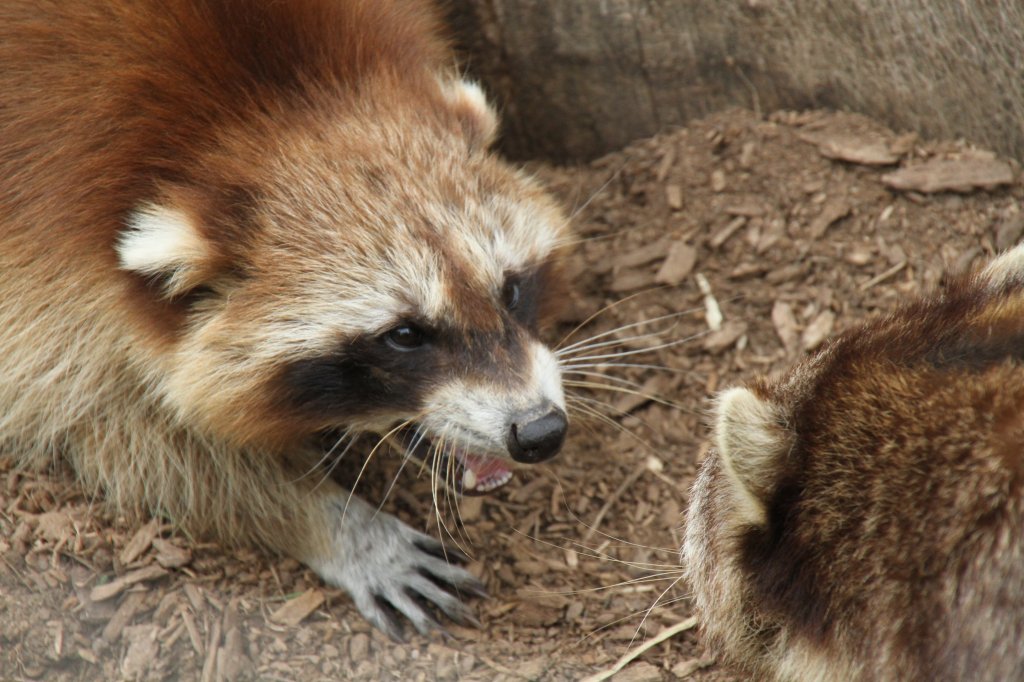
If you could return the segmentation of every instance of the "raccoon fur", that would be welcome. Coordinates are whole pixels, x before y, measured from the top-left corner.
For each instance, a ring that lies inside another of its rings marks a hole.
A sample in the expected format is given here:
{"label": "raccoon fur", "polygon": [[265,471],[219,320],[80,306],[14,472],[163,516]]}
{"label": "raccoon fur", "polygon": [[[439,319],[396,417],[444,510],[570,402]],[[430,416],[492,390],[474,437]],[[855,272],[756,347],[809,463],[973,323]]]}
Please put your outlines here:
{"label": "raccoon fur", "polygon": [[511,461],[537,462],[558,452],[567,429],[560,369],[537,333],[558,302],[558,252],[568,233],[563,214],[535,182],[488,151],[497,122],[479,87],[460,78],[433,6],[416,0],[5,0],[0,8],[0,447],[27,466],[67,460],[82,482],[123,514],[162,514],[192,533],[228,544],[254,543],[301,560],[331,584],[345,588],[368,620],[397,637],[400,612],[424,633],[436,624],[426,602],[459,621],[473,620],[470,611],[453,592],[481,592],[479,580],[447,560],[443,545],[341,488],[315,469],[324,454],[316,445],[327,432],[390,434],[413,454],[436,449],[459,487],[482,493],[508,481]]}
{"label": "raccoon fur", "polygon": [[727,390],[718,398],[712,446],[692,489],[682,559],[691,584],[705,639],[722,655],[763,680],[1024,680],[1024,247],[1019,245],[976,273],[953,278],[941,292],[843,334],[783,375]]}

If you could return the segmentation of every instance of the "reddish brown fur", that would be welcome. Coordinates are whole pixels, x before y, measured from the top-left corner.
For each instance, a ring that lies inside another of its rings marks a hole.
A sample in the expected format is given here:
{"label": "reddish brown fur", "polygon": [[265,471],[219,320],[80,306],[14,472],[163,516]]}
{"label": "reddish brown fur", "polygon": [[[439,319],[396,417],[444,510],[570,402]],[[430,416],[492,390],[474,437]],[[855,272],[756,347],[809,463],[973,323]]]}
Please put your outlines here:
{"label": "reddish brown fur", "polygon": [[[713,448],[694,487],[684,556],[709,640],[738,664],[774,679],[844,679],[901,680],[1020,679],[1024,674],[1024,338],[1024,294],[1019,279],[989,283],[988,273],[957,279],[942,293],[845,334],[783,377],[757,380],[750,386],[758,399],[772,405],[793,444],[781,448],[759,472],[765,521],[743,520],[735,510],[735,480],[724,473],[720,452]],[[743,460],[743,451],[728,456]]]}
{"label": "reddish brown fur", "polygon": [[[439,38],[439,19],[425,4],[370,0],[351,2],[291,0],[287,3],[254,3],[241,0],[111,2],[93,6],[46,0],[34,3],[4,3],[0,8],[0,65],[0,91],[5,100],[0,112],[0,197],[6,230],[24,230],[24,244],[12,248],[29,254],[40,230],[49,234],[45,258],[56,265],[65,259],[95,258],[93,267],[105,271],[117,269],[113,245],[125,215],[142,201],[169,195],[198,215],[227,260],[246,243],[234,214],[223,215],[226,208],[245,213],[248,186],[262,183],[259,166],[268,140],[275,140],[296,120],[327,108],[333,113],[351,99],[343,93],[363,87],[367,74],[374,74],[373,87],[386,90],[376,99],[388,108],[414,107],[426,116],[438,116],[437,126],[461,126],[461,119],[440,104],[431,73],[447,66],[447,47]],[[133,282],[125,281],[126,296],[145,298],[140,306],[133,299],[126,308],[142,316],[137,324],[167,334],[179,320],[173,305],[161,305]],[[54,201],[75,207],[72,215],[44,210]],[[346,25],[358,27],[358,40],[335,32]],[[249,51],[252,30],[259,34],[260,52]],[[289,111],[274,108],[288,102]]]}

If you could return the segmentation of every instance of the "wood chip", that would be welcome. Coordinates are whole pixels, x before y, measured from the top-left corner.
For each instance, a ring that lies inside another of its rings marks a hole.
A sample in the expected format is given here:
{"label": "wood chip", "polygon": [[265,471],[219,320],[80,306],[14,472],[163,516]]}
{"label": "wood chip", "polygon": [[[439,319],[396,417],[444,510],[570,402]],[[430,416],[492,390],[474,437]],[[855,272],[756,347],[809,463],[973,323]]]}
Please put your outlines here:
{"label": "wood chip", "polygon": [[613,266],[620,268],[633,268],[648,264],[663,257],[670,246],[667,240],[662,239],[622,253],[614,259]]}
{"label": "wood chip", "polygon": [[36,525],[37,533],[45,540],[58,542],[70,537],[74,531],[73,521],[68,514],[64,512],[57,511],[44,513],[36,517]]}
{"label": "wood chip", "polygon": [[705,308],[705,319],[709,329],[714,332],[720,330],[722,326],[723,318],[720,307],[711,289],[710,284],[706,277],[701,273],[696,273],[695,280],[699,289],[703,295],[703,300]]}
{"label": "wood chip", "polygon": [[366,634],[360,633],[353,635],[349,642],[349,657],[354,662],[359,662],[367,659],[369,654],[370,640]]}
{"label": "wood chip", "polygon": [[728,215],[745,217],[750,218],[764,216],[767,212],[767,208],[759,200],[752,198],[748,198],[739,203],[727,206],[723,211]]}
{"label": "wood chip", "polygon": [[612,291],[618,293],[625,293],[646,287],[652,284],[653,280],[652,276],[648,271],[634,270],[621,270],[615,274],[608,288]]}
{"label": "wood chip", "polygon": [[674,210],[680,210],[683,205],[683,194],[682,187],[675,184],[665,186],[666,200],[670,208]]}
{"label": "wood chip", "polygon": [[662,678],[662,673],[661,669],[648,662],[642,661],[628,667],[616,674],[614,678],[615,682],[661,682]]}
{"label": "wood chip", "polygon": [[653,279],[656,283],[676,286],[683,282],[691,273],[696,263],[697,257],[697,252],[695,248],[683,242],[674,242],[670,248],[667,256]]}
{"label": "wood chip", "polygon": [[788,355],[793,355],[800,346],[800,339],[797,322],[791,305],[785,301],[776,300],[772,308],[771,317],[773,325]]}
{"label": "wood chip", "polygon": [[96,586],[89,592],[90,601],[102,601],[114,597],[133,585],[158,579],[169,574],[166,570],[158,566],[148,566],[130,572],[108,583]]}
{"label": "wood chip", "polygon": [[836,199],[830,201],[825,204],[821,212],[811,223],[809,229],[809,236],[813,239],[819,239],[824,236],[828,228],[834,223],[850,214],[852,208],[850,204],[843,199]]}
{"label": "wood chip", "polygon": [[287,602],[270,615],[270,620],[279,624],[291,626],[297,625],[322,605],[325,600],[325,596],[320,590],[310,589],[297,597]]}
{"label": "wood chip", "polygon": [[719,193],[725,190],[727,185],[726,178],[724,171],[720,169],[715,169],[710,176],[710,182],[711,188],[714,192]]}
{"label": "wood chip", "polygon": [[1010,248],[1016,244],[1024,233],[1024,214],[1018,213],[1003,220],[996,229],[995,238],[995,246],[998,251],[1004,251]]}
{"label": "wood chip", "polygon": [[159,645],[156,639],[160,628],[151,624],[127,627],[124,634],[129,643],[127,650],[121,664],[121,673],[123,678],[130,679],[140,679],[157,656],[159,651]]}
{"label": "wood chip", "polygon": [[873,253],[870,247],[865,245],[852,245],[846,252],[843,257],[845,261],[853,265],[862,266],[869,264],[874,258]]}
{"label": "wood chip", "polygon": [[197,655],[201,657],[204,655],[205,648],[197,625],[191,611],[183,605],[178,609],[181,616],[191,643]]}
{"label": "wood chip", "polygon": [[671,672],[674,677],[681,679],[688,677],[699,670],[712,666],[716,662],[712,659],[703,658],[705,659],[692,659],[679,662],[672,667]]}
{"label": "wood chip", "polygon": [[865,291],[890,278],[901,271],[906,267],[907,263],[906,261],[901,261],[889,269],[870,279],[859,286],[859,290]]}
{"label": "wood chip", "polygon": [[1014,174],[1010,164],[1000,160],[971,157],[960,159],[935,159],[899,170],[882,176],[882,183],[895,190],[929,193],[948,191],[965,193],[978,189],[992,189],[999,186],[1013,184]]}
{"label": "wood chip", "polygon": [[157,552],[156,560],[159,565],[165,568],[178,568],[189,564],[192,560],[192,555],[190,550],[179,546],[167,540],[159,538],[153,538],[152,545]]}
{"label": "wood chip", "polygon": [[118,608],[102,631],[101,638],[108,644],[114,644],[121,635],[123,630],[131,621],[139,609],[144,600],[145,593],[141,592],[132,592],[127,594]]}
{"label": "wood chip", "polygon": [[714,354],[718,354],[729,348],[734,344],[747,332],[748,326],[746,322],[741,320],[729,320],[723,324],[721,328],[704,337],[703,348],[708,352]]}
{"label": "wood chip", "polygon": [[831,333],[836,319],[835,314],[830,310],[825,310],[820,313],[808,324],[803,333],[801,339],[801,344],[805,350],[813,350],[820,346]]}
{"label": "wood chip", "polygon": [[122,551],[119,557],[120,562],[124,566],[131,564],[149,548],[152,542],[156,537],[160,528],[160,523],[155,518],[138,529]]}
{"label": "wood chip", "polygon": [[736,217],[710,239],[708,243],[714,249],[718,249],[734,234],[746,224],[747,218],[741,215]]}
{"label": "wood chip", "polygon": [[888,143],[884,138],[873,136],[871,137],[845,133],[829,134],[814,133],[801,135],[801,139],[816,145],[820,154],[826,158],[864,165],[879,166],[896,164],[901,157],[892,151]]}
{"label": "wood chip", "polygon": [[218,678],[230,682],[240,678],[248,671],[250,664],[245,652],[244,641],[241,631],[237,626],[225,631],[224,640],[224,646],[220,647],[217,653],[217,664]]}

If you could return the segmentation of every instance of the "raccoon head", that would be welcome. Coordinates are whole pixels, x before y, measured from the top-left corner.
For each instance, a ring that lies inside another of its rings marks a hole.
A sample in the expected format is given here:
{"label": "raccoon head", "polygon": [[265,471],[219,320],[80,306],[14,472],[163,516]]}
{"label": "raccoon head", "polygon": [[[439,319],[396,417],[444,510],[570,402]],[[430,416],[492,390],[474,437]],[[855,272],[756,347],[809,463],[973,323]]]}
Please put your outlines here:
{"label": "raccoon head", "polygon": [[462,467],[452,473],[465,491],[487,491],[512,477],[507,461],[538,462],[559,452],[568,425],[558,362],[538,335],[560,302],[558,255],[567,234],[566,219],[533,179],[499,161],[487,148],[495,132],[495,117],[476,86],[444,77],[419,90],[367,86],[342,107],[331,104],[290,112],[224,132],[222,148],[204,158],[209,179],[189,187],[166,186],[157,200],[136,210],[117,245],[122,268],[157,282],[165,298],[185,302],[187,309],[171,348],[158,357],[165,395],[183,417],[235,442],[286,447],[330,429],[397,435],[415,453],[432,444]]}

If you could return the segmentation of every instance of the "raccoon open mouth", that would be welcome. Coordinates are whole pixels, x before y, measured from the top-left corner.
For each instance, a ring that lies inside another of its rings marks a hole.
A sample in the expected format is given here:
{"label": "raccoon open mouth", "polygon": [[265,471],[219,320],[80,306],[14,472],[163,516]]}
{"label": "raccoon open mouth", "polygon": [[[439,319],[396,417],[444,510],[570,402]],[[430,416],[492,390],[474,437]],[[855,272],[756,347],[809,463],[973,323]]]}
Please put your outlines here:
{"label": "raccoon open mouth", "polygon": [[[470,496],[483,495],[491,492],[507,484],[512,479],[513,474],[506,461],[496,456],[471,453],[456,447],[445,449],[437,466],[441,476],[448,485],[455,483],[454,487],[459,494]],[[406,432],[399,437],[407,453],[425,461],[429,457],[433,449],[433,443],[424,437],[414,437],[412,433]],[[455,468],[453,476],[448,473],[453,459]]]}

